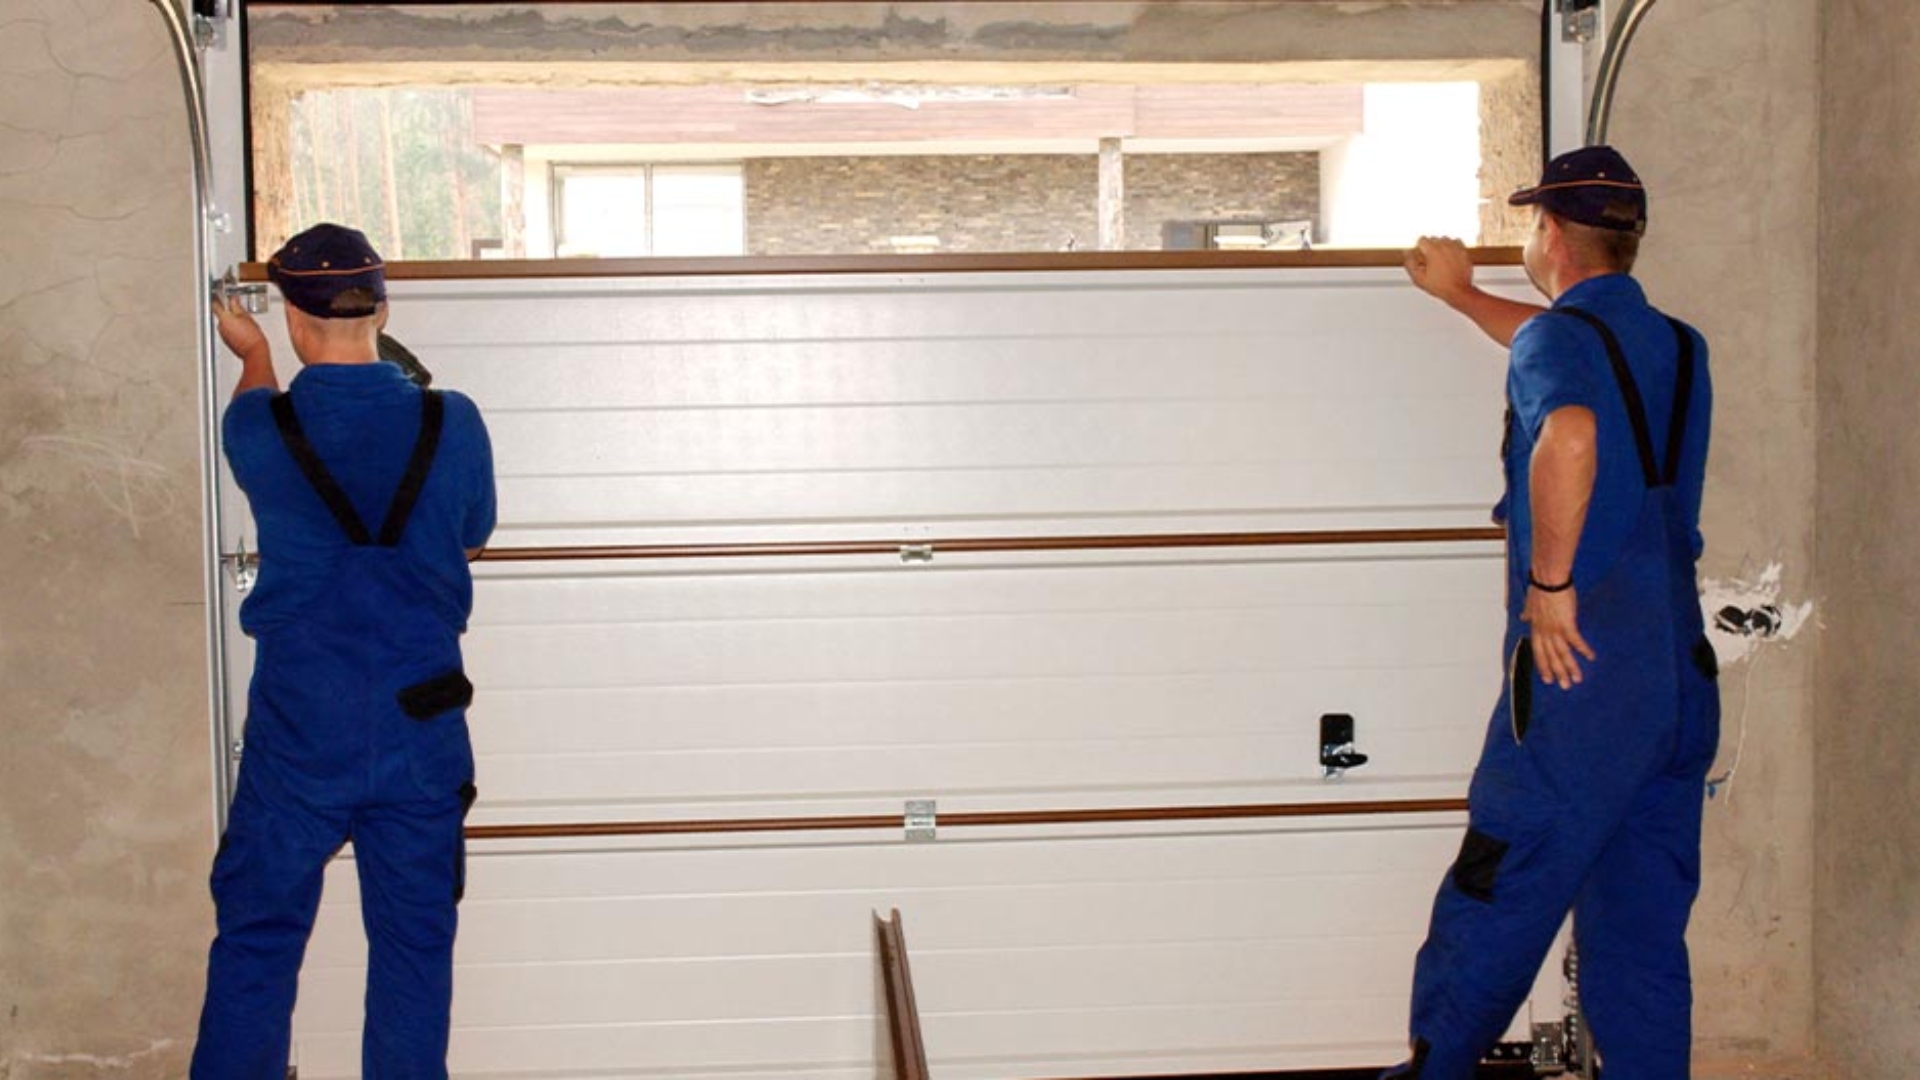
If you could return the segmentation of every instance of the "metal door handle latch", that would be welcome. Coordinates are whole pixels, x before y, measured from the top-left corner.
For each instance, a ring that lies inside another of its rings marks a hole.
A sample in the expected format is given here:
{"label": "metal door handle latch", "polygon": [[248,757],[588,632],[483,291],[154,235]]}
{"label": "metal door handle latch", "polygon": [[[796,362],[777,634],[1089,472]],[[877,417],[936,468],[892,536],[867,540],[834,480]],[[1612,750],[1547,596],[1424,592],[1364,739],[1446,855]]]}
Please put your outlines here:
{"label": "metal door handle latch", "polygon": [[1343,776],[1346,771],[1367,764],[1369,756],[1356,750],[1354,718],[1348,714],[1329,713],[1320,717],[1320,737],[1319,762],[1324,771],[1324,779],[1335,779]]}

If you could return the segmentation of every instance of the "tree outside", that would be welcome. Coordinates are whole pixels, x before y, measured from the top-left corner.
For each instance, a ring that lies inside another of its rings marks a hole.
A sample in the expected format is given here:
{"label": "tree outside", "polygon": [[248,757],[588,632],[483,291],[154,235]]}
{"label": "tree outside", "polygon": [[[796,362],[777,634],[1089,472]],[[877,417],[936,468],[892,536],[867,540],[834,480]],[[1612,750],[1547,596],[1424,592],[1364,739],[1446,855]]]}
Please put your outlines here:
{"label": "tree outside", "polygon": [[471,96],[463,89],[354,88],[310,91],[293,101],[291,195],[295,231],[321,221],[334,221],[361,229],[388,260],[473,259],[476,244],[491,245],[502,238],[500,155],[473,142]]}

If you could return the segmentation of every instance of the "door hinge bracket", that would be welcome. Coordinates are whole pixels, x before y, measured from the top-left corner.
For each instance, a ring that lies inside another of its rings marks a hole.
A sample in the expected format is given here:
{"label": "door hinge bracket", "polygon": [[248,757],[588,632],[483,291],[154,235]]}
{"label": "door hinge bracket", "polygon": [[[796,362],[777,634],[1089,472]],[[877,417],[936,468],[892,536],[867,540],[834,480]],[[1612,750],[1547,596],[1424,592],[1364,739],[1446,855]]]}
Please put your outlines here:
{"label": "door hinge bracket", "polygon": [[930,842],[937,839],[937,810],[936,801],[931,799],[913,799],[906,801],[904,811],[905,839],[909,842]]}
{"label": "door hinge bracket", "polygon": [[231,578],[236,592],[242,595],[248,593],[257,581],[259,566],[259,559],[257,554],[248,551],[245,536],[239,538],[237,551],[220,555],[220,561],[226,568]]}

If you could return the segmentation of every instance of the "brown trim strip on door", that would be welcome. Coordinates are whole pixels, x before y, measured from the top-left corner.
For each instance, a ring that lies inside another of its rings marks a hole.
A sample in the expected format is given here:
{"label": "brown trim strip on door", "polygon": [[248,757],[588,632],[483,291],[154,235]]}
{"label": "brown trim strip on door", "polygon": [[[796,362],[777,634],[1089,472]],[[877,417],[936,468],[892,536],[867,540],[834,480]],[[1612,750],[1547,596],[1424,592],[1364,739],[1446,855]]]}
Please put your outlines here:
{"label": "brown trim strip on door", "polygon": [[[1400,249],[1321,249],[1309,251],[1245,252],[1217,251],[1163,251],[976,253],[925,255],[755,256],[427,261],[388,262],[385,273],[389,280],[519,280],[573,278],[638,278],[859,274],[921,274],[997,272],[1364,268],[1398,268],[1405,257]],[[1519,247],[1474,248],[1473,261],[1480,266],[1520,266]],[[241,281],[266,282],[264,263],[243,263],[238,272]]]}
{"label": "brown trim strip on door", "polygon": [[[1464,798],[1388,800],[1006,811],[962,812],[938,815],[937,824],[942,830],[951,828],[1170,822],[1455,813],[1468,809]],[[480,825],[467,827],[466,836],[472,840],[564,839],[710,834],[874,830],[905,830],[905,814],[872,815]]]}
{"label": "brown trim strip on door", "polygon": [[791,557],[848,555],[967,554],[1019,552],[1222,548],[1272,546],[1316,546],[1499,541],[1505,532],[1497,526],[1463,527],[1249,532],[957,538],[695,544],[540,546],[488,548],[477,559],[490,562],[677,559],[733,557]]}

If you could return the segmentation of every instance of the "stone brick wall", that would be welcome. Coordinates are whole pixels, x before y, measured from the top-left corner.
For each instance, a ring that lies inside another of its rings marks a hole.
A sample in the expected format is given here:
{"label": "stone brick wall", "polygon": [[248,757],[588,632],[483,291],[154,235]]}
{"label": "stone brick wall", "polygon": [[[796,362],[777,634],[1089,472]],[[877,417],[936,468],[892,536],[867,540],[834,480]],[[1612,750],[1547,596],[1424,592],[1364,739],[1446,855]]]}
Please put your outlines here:
{"label": "stone brick wall", "polygon": [[1264,221],[1318,220],[1320,216],[1319,158],[1316,153],[1144,155],[1127,158],[1126,184],[1127,242],[1129,248],[1160,248],[1162,223],[1173,221],[1236,219]]}
{"label": "stone brick wall", "polygon": [[[891,237],[938,237],[941,252],[1040,251],[1097,249],[1098,161],[1091,155],[1005,155],[758,159],[746,163],[747,247],[751,255],[866,254],[895,250]],[[1132,155],[1126,159],[1127,247],[1158,250],[1164,222],[1230,218],[1286,220],[1317,218],[1319,191],[1317,154]]]}

